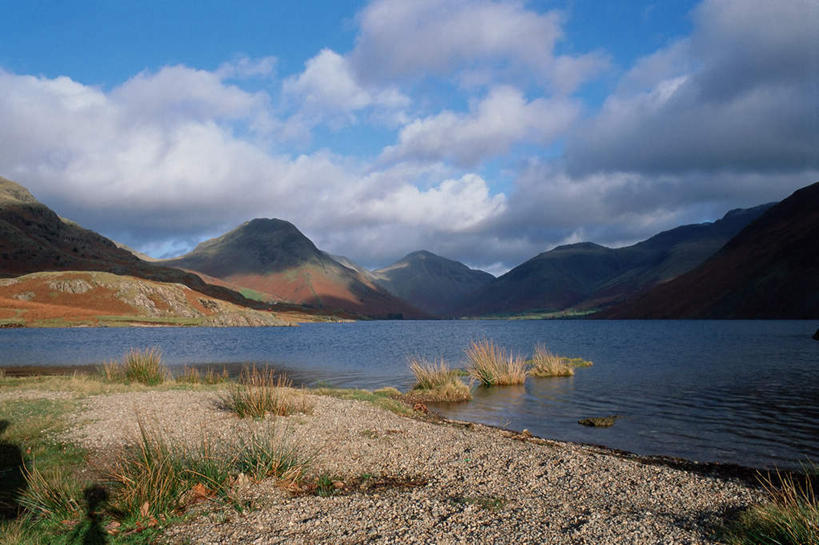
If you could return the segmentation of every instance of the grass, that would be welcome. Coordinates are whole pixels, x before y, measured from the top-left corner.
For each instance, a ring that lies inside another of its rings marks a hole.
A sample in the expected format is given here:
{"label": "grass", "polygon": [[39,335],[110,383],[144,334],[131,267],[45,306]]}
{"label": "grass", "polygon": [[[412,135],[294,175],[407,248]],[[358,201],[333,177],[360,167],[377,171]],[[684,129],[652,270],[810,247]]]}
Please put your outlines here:
{"label": "grass", "polygon": [[484,386],[492,386],[521,384],[525,382],[527,371],[524,359],[518,355],[507,352],[504,348],[496,346],[493,341],[487,340],[473,341],[466,351],[468,362],[467,369],[469,376],[475,379]]}
{"label": "grass", "polygon": [[182,384],[202,384],[213,385],[223,383],[228,381],[229,377],[227,369],[223,368],[221,373],[217,372],[213,368],[208,368],[204,374],[200,370],[195,367],[188,366],[184,366],[181,374],[175,377],[175,382]]}
{"label": "grass", "polygon": [[263,418],[267,413],[279,416],[286,416],[297,413],[312,413],[312,407],[308,402],[303,394],[295,391],[292,387],[292,383],[283,375],[276,375],[270,368],[260,369],[254,366],[243,369],[238,383],[231,385],[227,393],[221,399],[222,406],[226,409],[235,413],[240,417]]}
{"label": "grass", "polygon": [[256,431],[230,445],[215,447],[206,439],[194,447],[169,443],[161,434],[140,423],[140,439],[138,444],[122,451],[107,473],[115,488],[115,498],[112,502],[116,510],[124,514],[127,520],[150,520],[178,512],[195,500],[216,497],[232,501],[230,489],[233,480],[241,473],[257,481],[270,477],[275,477],[288,483],[300,479],[308,462],[287,439],[286,433],[278,433],[272,425]]}
{"label": "grass", "polygon": [[443,359],[432,361],[420,358],[411,358],[409,366],[417,382],[410,393],[412,398],[426,402],[458,402],[472,399],[470,389],[448,365]]}
{"label": "grass", "polygon": [[126,354],[121,362],[115,361],[103,364],[100,370],[102,377],[109,382],[139,383],[151,386],[161,384],[171,376],[167,368],[162,362],[161,352],[156,346],[142,350],[133,349]]}
{"label": "grass", "polygon": [[536,377],[557,377],[570,376],[574,375],[574,368],[566,359],[556,355],[550,351],[542,344],[538,344],[535,348],[530,364],[529,374]]}
{"label": "grass", "polygon": [[819,545],[819,509],[813,483],[817,475],[817,468],[813,467],[804,478],[797,478],[791,475],[783,476],[777,473],[775,479],[770,476],[760,478],[768,499],[766,502],[752,507],[743,513],[738,520],[727,528],[724,540],[729,545]]}
{"label": "grass", "polygon": [[[417,416],[412,407],[405,402],[402,395],[395,388],[385,388],[377,390],[373,392],[367,390],[355,389],[348,389],[324,387],[311,390],[312,393],[342,399],[354,400],[367,402],[381,408],[402,416],[412,417]],[[398,397],[395,396],[395,392],[398,392]]]}

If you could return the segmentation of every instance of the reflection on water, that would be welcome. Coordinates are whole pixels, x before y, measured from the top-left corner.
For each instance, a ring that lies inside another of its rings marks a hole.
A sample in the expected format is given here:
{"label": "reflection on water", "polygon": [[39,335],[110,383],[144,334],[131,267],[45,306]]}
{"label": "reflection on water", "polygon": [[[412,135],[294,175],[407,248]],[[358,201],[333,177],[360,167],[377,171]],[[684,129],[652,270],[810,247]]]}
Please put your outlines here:
{"label": "reflection on water", "polygon": [[[806,459],[819,460],[819,343],[810,339],[818,324],[814,321],[422,321],[414,322],[364,322],[348,324],[310,324],[297,328],[195,328],[0,330],[0,366],[45,366],[95,364],[119,358],[132,347],[160,346],[166,362],[179,371],[185,365],[210,364],[220,372],[223,366],[234,376],[247,364],[269,365],[289,375],[296,384],[372,388],[395,386],[405,390],[412,386],[407,357],[445,358],[454,366],[464,366],[464,350],[472,340],[486,338],[527,356],[539,341],[557,353],[593,360],[594,367],[577,369],[575,377],[543,379],[529,378],[524,386],[475,389],[473,402],[440,407],[447,416],[529,431],[550,438],[600,444],[646,454],[660,454],[760,466],[797,466]],[[612,428],[587,428],[577,424],[578,419],[613,414],[622,416]]]}

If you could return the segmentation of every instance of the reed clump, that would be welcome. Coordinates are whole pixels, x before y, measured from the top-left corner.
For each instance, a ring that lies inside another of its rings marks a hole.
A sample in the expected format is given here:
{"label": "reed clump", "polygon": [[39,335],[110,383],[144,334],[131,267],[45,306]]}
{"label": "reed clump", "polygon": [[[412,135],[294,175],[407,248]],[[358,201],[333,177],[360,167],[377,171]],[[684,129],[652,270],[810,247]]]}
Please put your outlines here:
{"label": "reed clump", "polygon": [[271,476],[292,483],[302,477],[308,462],[288,440],[286,434],[277,432],[272,426],[258,430],[232,444],[215,447],[206,439],[196,446],[170,443],[161,433],[150,429],[140,420],[139,425],[140,434],[138,443],[121,451],[106,472],[115,489],[112,505],[118,511],[133,520],[155,518],[181,510],[192,501],[211,498],[231,499],[231,486],[242,474],[258,481]]}
{"label": "reed clump", "polygon": [[501,347],[495,345],[493,341],[487,340],[473,341],[466,352],[468,362],[467,369],[468,374],[484,386],[491,386],[523,384],[526,378],[527,372],[525,361],[521,356],[512,353]]}
{"label": "reed clump", "polygon": [[790,475],[783,476],[776,472],[776,479],[769,476],[759,479],[768,497],[767,502],[752,507],[741,515],[738,521],[729,527],[725,541],[730,545],[819,545],[819,509],[813,483],[817,476],[816,467],[801,479]]}
{"label": "reed clump", "polygon": [[114,361],[103,364],[100,370],[102,377],[109,382],[121,382],[130,383],[135,382],[147,385],[156,385],[161,384],[171,376],[168,369],[162,362],[161,351],[156,347],[151,347],[143,350],[131,349],[120,362]]}
{"label": "reed clump", "polygon": [[451,369],[443,359],[436,361],[431,361],[421,358],[411,358],[409,365],[411,371],[415,377],[416,383],[410,394],[415,399],[428,402],[458,402],[473,399],[469,386],[461,380],[458,373]]}
{"label": "reed clump", "polygon": [[530,362],[529,375],[537,377],[562,377],[575,375],[574,366],[567,359],[557,355],[548,350],[543,344],[537,344]]}
{"label": "reed clump", "polygon": [[283,375],[276,375],[270,368],[260,369],[255,366],[242,370],[239,381],[231,386],[228,391],[221,399],[221,403],[224,408],[235,413],[242,418],[250,417],[257,418],[262,418],[268,413],[277,416],[286,416],[297,413],[312,413],[312,406],[303,393],[295,390],[292,386],[292,382]]}
{"label": "reed clump", "polygon": [[208,368],[203,374],[197,367],[185,366],[182,371],[175,379],[176,383],[195,384],[202,384],[211,385],[223,383],[229,381],[229,375],[227,369],[223,368],[221,372],[218,372],[212,368]]}

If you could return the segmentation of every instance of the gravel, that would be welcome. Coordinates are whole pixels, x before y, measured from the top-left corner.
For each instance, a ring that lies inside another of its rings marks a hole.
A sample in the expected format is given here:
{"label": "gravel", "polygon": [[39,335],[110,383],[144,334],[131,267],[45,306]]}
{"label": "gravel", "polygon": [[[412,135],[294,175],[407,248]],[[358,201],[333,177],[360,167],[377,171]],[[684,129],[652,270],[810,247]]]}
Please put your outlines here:
{"label": "gravel", "polygon": [[[245,421],[219,408],[217,392],[168,391],[115,394],[88,398],[68,438],[95,450],[106,450],[133,440],[137,431],[137,418],[181,441],[230,440],[259,426],[275,425],[311,459],[311,475],[326,475],[356,490],[332,497],[295,495],[267,481],[251,487],[247,493],[256,509],[239,513],[227,507],[215,507],[165,531],[164,538],[168,543],[236,544],[315,543],[561,543],[584,544],[715,544],[715,531],[726,515],[760,500],[760,492],[746,484],[659,464],[649,463],[597,447],[551,441],[475,424],[437,423],[402,417],[363,402],[309,395],[313,414]],[[395,484],[363,491],[351,485],[371,478]]]}

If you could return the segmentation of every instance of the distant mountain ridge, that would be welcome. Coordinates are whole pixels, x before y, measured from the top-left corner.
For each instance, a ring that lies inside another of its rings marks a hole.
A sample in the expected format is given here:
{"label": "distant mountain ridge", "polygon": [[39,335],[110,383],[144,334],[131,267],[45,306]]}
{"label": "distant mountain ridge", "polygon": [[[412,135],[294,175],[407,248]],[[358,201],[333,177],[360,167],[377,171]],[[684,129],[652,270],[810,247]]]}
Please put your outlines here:
{"label": "distant mountain ridge", "polygon": [[318,248],[291,223],[283,220],[258,218],[245,223],[219,237],[202,242],[191,252],[181,257],[163,261],[167,265],[205,274],[277,299],[327,309],[336,309],[376,317],[423,317],[424,313],[380,288],[358,269],[343,265]]}
{"label": "distant mountain ridge", "polygon": [[775,318],[810,319],[819,318],[819,182],[798,190],[747,226],[704,263],[690,272],[637,296],[621,305],[600,313],[599,317],[612,318]]}
{"label": "distant mountain ridge", "polygon": [[773,205],[767,204],[748,209],[732,210],[715,222],[683,226],[660,233],[642,242],[623,248],[610,248],[588,242],[560,246],[540,254],[507,272],[478,292],[458,310],[459,314],[468,316],[521,313],[534,311],[557,312],[572,308],[582,310],[610,306],[646,288],[671,279],[692,269],[703,262],[745,226]]}
{"label": "distant mountain ridge", "polygon": [[494,276],[483,271],[471,269],[462,263],[439,256],[429,251],[421,250],[409,254],[392,265],[373,271],[372,275],[376,283],[388,291],[431,314],[444,317],[449,316],[469,297],[494,280]]}
{"label": "distant mountain ridge", "polygon": [[208,296],[257,309],[263,309],[270,306],[247,299],[240,294],[227,288],[208,284],[196,275],[151,263],[144,262],[127,250],[120,248],[112,241],[75,223],[63,219],[39,201],[24,187],[0,176],[0,277],[12,277],[35,272],[76,270],[109,272],[122,275],[128,275],[152,281],[177,283],[185,285]]}

